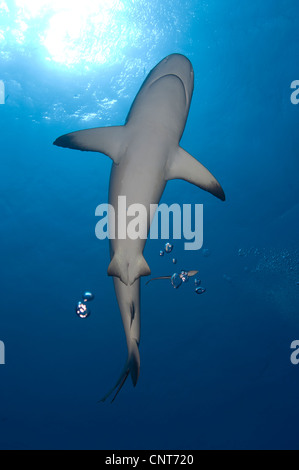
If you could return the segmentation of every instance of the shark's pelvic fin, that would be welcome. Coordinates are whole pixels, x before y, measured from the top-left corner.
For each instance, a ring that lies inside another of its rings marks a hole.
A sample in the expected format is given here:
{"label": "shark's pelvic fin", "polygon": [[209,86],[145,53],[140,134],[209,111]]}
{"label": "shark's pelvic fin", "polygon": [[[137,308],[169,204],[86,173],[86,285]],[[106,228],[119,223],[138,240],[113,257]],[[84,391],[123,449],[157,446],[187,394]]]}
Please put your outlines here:
{"label": "shark's pelvic fin", "polygon": [[130,373],[134,388],[137,384],[140,372],[140,356],[138,344],[136,340],[132,339],[130,345],[128,358],[123,370],[118,380],[115,385],[100,401],[104,402],[116,391],[111,403],[116,399]]}
{"label": "shark's pelvic fin", "polygon": [[166,180],[168,181],[174,179],[181,179],[191,183],[206,191],[207,191],[223,201],[225,201],[225,194],[220,184],[210,172],[198,161],[179,146],[176,154],[171,156],[166,174]]}
{"label": "shark's pelvic fin", "polygon": [[107,127],[84,130],[79,131],[64,135],[58,138],[54,143],[56,146],[84,151],[89,151],[102,153],[108,156],[113,160],[115,164],[119,163],[121,155],[124,153],[125,139],[125,132],[126,128],[123,126],[118,126],[116,127]]}
{"label": "shark's pelvic fin", "polygon": [[142,254],[141,256],[139,256],[136,264],[132,265],[133,266],[129,268],[129,281],[131,285],[140,277],[144,276],[148,276],[152,273],[151,272],[150,268]]}
{"label": "shark's pelvic fin", "polygon": [[151,274],[151,271],[143,255],[139,256],[136,261],[128,261],[120,256],[116,253],[113,257],[111,262],[108,268],[108,275],[113,276],[118,278],[126,285],[132,285],[139,277],[143,276],[147,276]]}

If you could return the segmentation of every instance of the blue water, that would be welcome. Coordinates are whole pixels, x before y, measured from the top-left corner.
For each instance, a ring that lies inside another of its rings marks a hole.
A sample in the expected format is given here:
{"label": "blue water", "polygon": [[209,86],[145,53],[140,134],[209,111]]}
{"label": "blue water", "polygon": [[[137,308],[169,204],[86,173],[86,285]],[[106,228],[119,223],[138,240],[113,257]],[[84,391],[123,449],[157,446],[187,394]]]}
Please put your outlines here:
{"label": "blue water", "polygon": [[[298,188],[299,108],[291,103],[291,83],[299,78],[298,49],[298,0],[226,0],[145,0],[98,2],[98,15],[85,16],[84,6],[92,8],[87,0],[77,7],[75,19],[64,15],[61,5],[69,9],[69,2],[42,1],[40,9],[20,0],[0,2],[0,78],[5,84],[6,104],[0,106],[1,241],[0,245],[1,277],[0,339],[6,344],[6,365],[0,365],[0,449],[299,449],[298,408],[299,367],[290,363],[290,343],[299,338],[299,248],[299,192]],[[51,144],[58,136],[74,130],[123,123],[132,102],[147,73],[166,55],[176,52],[187,55],[195,70],[195,91],[182,145],[213,172],[227,193],[225,204],[184,181],[169,182],[162,203],[204,203],[204,248],[210,252],[184,252],[183,242],[175,241],[172,255],[159,257],[164,242],[149,240],[144,253],[155,277],[173,272],[172,257],[178,260],[176,269],[198,269],[206,294],[197,296],[190,282],[176,291],[165,280],[142,286],[141,378],[135,390],[129,380],[113,405],[96,403],[116,381],[126,358],[125,338],[111,280],[106,274],[109,259],[108,242],[95,239],[95,208],[107,200],[111,161],[102,155],[58,149]],[[90,318],[78,319],[74,309],[86,289],[95,295]]]}

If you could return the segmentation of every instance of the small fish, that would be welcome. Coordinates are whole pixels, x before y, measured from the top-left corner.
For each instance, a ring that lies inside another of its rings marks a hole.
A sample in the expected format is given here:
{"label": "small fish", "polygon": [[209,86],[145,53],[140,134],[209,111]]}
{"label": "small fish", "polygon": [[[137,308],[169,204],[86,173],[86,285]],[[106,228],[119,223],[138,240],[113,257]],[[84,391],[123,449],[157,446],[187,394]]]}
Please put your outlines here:
{"label": "small fish", "polygon": [[[147,286],[151,281],[162,280],[170,280],[172,279],[172,275],[170,276],[163,276],[150,279],[146,284]],[[188,277],[192,277],[196,275],[200,271],[193,270],[188,272],[187,271]],[[181,279],[183,276],[182,272],[180,275]]]}

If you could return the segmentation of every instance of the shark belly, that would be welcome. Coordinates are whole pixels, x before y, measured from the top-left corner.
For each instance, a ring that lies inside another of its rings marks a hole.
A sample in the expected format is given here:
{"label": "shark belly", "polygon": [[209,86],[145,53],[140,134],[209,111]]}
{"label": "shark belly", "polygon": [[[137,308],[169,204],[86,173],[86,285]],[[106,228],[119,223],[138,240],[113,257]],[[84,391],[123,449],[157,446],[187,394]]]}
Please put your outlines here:
{"label": "shark belly", "polygon": [[[144,146],[144,140],[153,142],[155,138],[153,134],[144,134],[128,149],[127,154],[118,165],[114,165],[111,173],[109,195],[109,204],[114,208],[116,237],[110,240],[110,249],[111,263],[108,269],[108,274],[119,278],[125,285],[132,285],[137,278],[150,275],[150,269],[143,257],[143,253],[151,223],[151,205],[158,205],[166,185],[165,176],[165,168],[167,164],[169,146],[158,142],[154,145]],[[140,223],[146,228],[142,236],[132,239],[128,232],[129,224],[137,215]],[[119,196],[125,201],[125,207],[119,205]],[[128,216],[127,212],[130,206],[133,210]],[[138,211],[134,213],[134,206]],[[138,210],[141,206],[142,211]],[[118,237],[121,232],[122,236]]]}

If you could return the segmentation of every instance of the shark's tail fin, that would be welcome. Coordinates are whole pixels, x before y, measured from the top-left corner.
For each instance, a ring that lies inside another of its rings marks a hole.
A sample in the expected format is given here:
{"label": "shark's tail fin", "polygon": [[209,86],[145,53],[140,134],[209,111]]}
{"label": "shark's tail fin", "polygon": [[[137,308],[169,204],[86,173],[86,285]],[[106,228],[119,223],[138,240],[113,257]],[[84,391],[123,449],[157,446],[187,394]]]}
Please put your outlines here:
{"label": "shark's tail fin", "polygon": [[133,339],[131,342],[129,350],[128,358],[123,370],[116,384],[100,401],[104,402],[116,391],[111,403],[115,400],[118,394],[122,388],[128,377],[131,373],[131,377],[134,387],[136,386],[139,377],[140,369],[140,358],[139,349],[137,341]]}

